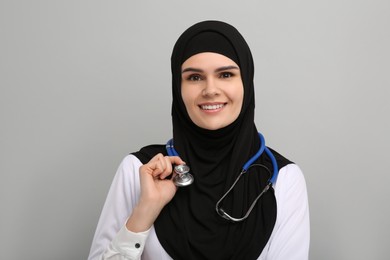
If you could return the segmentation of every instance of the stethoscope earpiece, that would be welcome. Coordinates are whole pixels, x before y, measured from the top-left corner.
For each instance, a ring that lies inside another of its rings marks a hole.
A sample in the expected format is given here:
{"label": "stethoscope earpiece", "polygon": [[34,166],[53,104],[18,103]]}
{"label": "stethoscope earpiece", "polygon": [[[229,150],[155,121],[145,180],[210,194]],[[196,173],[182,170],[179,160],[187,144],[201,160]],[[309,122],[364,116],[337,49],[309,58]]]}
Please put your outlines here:
{"label": "stethoscope earpiece", "polygon": [[194,177],[189,173],[190,169],[187,165],[183,164],[184,165],[178,165],[174,167],[174,171],[177,175],[173,178],[174,184],[179,187],[182,187],[187,186],[193,183],[194,179]]}

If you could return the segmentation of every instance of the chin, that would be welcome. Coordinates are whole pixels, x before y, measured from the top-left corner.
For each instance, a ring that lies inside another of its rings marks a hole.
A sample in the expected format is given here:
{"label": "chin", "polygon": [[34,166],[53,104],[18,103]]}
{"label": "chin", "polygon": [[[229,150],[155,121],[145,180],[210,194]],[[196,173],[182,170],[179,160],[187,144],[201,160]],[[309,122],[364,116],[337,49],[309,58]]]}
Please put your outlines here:
{"label": "chin", "polygon": [[217,130],[223,128],[227,126],[227,124],[196,124],[200,127],[207,130]]}

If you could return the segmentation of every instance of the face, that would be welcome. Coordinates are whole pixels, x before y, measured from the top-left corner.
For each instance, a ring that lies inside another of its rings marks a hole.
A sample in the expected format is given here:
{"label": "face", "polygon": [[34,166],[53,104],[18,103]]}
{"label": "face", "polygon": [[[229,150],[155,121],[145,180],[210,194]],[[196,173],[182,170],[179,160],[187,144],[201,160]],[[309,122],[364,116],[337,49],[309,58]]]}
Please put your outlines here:
{"label": "face", "polygon": [[223,55],[209,52],[194,55],[187,59],[182,65],[182,79],[181,88],[182,98],[190,118],[199,127],[210,130],[214,130],[222,128],[230,124],[236,120],[240,113],[243,101],[244,90],[239,67],[233,60]]}

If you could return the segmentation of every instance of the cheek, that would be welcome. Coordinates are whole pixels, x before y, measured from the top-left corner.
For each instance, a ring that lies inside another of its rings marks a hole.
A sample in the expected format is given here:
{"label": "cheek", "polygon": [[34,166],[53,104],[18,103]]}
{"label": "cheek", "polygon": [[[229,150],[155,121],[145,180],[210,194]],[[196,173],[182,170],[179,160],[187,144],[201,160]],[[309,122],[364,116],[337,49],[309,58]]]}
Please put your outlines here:
{"label": "cheek", "polygon": [[192,103],[193,105],[194,96],[193,91],[191,91],[189,90],[191,89],[186,86],[182,86],[181,90],[181,94],[183,102],[188,112],[188,111],[190,107]]}
{"label": "cheek", "polygon": [[245,92],[241,91],[240,96],[240,110],[242,108],[244,97],[244,93]]}
{"label": "cheek", "polygon": [[232,96],[233,97],[235,102],[239,108],[241,110],[243,102],[244,96],[244,89],[242,85],[240,86],[233,91]]}

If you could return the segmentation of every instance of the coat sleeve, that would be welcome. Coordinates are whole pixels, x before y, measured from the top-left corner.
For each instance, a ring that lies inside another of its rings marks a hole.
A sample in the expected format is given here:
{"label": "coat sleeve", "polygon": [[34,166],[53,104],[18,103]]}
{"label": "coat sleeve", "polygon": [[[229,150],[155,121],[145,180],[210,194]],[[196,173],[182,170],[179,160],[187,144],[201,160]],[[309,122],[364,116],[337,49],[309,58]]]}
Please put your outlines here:
{"label": "coat sleeve", "polygon": [[126,229],[125,224],[133,209],[136,205],[139,199],[140,194],[139,175],[139,168],[142,164],[134,155],[128,155],[122,161],[115,175],[104,204],[95,233],[89,255],[88,260],[113,259],[140,259],[149,230],[141,233],[133,233]]}
{"label": "coat sleeve", "polygon": [[304,177],[299,167],[294,164],[289,164],[280,170],[278,179],[275,188],[275,194],[277,201],[277,218],[275,226],[267,247],[265,249],[266,257],[262,259],[275,260],[307,260],[308,258],[310,239],[310,232],[309,209],[306,185]]}

